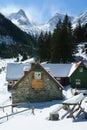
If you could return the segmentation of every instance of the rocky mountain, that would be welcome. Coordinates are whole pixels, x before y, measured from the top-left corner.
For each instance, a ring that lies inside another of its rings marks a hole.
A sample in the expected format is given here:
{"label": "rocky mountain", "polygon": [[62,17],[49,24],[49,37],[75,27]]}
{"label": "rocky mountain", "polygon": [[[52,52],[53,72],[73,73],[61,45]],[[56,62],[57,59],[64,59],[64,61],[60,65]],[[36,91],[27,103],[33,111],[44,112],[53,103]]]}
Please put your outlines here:
{"label": "rocky mountain", "polygon": [[[65,15],[57,13],[46,23],[42,25],[43,24],[38,25],[37,23],[32,23],[28,18],[23,10],[22,9],[20,10],[16,13],[13,13],[8,16],[9,21],[10,20],[16,25],[24,31],[28,33],[35,34],[33,35],[38,34],[39,34],[43,31],[44,32],[48,31],[47,32],[51,31],[52,33],[57,24],[59,20],[59,19],[63,20]],[[70,19],[73,19],[73,17],[70,17]]]}
{"label": "rocky mountain", "polygon": [[72,23],[73,27],[77,27],[75,26],[79,23],[77,22],[80,21],[81,25],[85,25],[87,22],[87,11],[84,12],[74,18]]}
{"label": "rocky mountain", "polygon": [[26,15],[24,11],[22,9],[20,10],[16,13],[13,13],[8,16],[8,17],[12,22],[17,24],[19,26],[26,26],[24,25],[29,26],[31,27],[32,25]]}
{"label": "rocky mountain", "polygon": [[[23,31],[9,20],[3,15],[1,13],[0,16],[0,39],[5,39],[4,36],[5,37],[8,36],[6,39],[10,37],[14,40],[13,41],[24,43],[29,43],[27,42],[31,41],[32,38],[31,35],[30,35]],[[26,21],[27,23],[28,25],[28,21]],[[3,38],[2,37],[3,35],[4,37]]]}
{"label": "rocky mountain", "polygon": [[[57,13],[46,23],[42,25],[41,24],[39,25],[36,23],[32,23],[27,16],[25,12],[21,9],[21,10],[18,11],[18,12],[10,14],[8,17],[9,19],[10,20],[21,29],[26,32],[29,33],[34,34],[32,35],[39,34],[43,31],[44,32],[48,31],[47,32],[51,31],[52,33],[55,28],[59,20],[59,19],[63,20],[65,15]],[[70,19],[72,23],[72,26],[73,28],[76,27],[76,24],[77,26],[79,19],[81,23],[81,25],[83,25],[87,23],[87,11],[86,11],[84,12],[79,15],[75,17],[69,16]]]}
{"label": "rocky mountain", "polygon": [[39,31],[39,27],[38,29],[37,24],[32,23],[28,18],[24,11],[21,9],[19,11],[15,13],[11,13],[7,18],[13,22],[11,23],[13,23],[17,26],[22,30],[28,33],[35,34]]}
{"label": "rocky mountain", "polygon": [[[22,58],[26,58],[26,56],[30,56],[32,55],[32,51],[33,47],[32,47],[35,41],[34,37],[25,32],[18,27],[14,24],[10,21],[12,20],[7,19],[4,15],[0,14],[0,57],[6,58],[11,57],[17,57],[19,53],[24,57]],[[25,23],[28,25],[29,25],[29,23],[27,19]],[[18,15],[18,19],[19,17],[21,15]],[[15,18],[17,18],[16,16]],[[23,13],[22,14],[23,16]]]}
{"label": "rocky mountain", "polygon": [[20,10],[16,13],[11,13],[7,18],[13,22],[11,23],[13,23],[17,26],[22,30],[28,33],[28,30],[27,32],[28,28],[31,28],[33,26],[32,23],[31,24],[25,13],[22,9]]}

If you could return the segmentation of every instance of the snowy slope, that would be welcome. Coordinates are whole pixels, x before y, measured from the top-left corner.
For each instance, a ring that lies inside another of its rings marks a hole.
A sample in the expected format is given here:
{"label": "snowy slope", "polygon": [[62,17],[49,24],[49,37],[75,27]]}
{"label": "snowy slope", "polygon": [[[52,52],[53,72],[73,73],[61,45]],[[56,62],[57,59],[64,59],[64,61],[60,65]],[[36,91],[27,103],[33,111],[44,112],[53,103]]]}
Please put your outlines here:
{"label": "snowy slope", "polygon": [[76,26],[80,20],[81,24],[81,25],[85,25],[87,22],[87,11],[84,12],[74,18],[73,23],[72,21],[73,27],[77,27]]}
{"label": "snowy slope", "polygon": [[87,55],[85,47],[86,44],[87,46],[87,42],[83,43],[81,43],[77,45],[77,50],[79,51],[75,54],[76,60],[77,61],[82,61],[87,62]]}

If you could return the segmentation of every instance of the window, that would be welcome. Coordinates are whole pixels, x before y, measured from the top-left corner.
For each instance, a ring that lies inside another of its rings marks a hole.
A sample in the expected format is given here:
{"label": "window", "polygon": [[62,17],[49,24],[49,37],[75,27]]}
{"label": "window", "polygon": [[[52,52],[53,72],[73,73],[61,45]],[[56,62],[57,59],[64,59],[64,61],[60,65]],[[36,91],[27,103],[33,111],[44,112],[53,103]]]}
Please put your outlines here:
{"label": "window", "polygon": [[81,83],[80,79],[76,79],[76,85],[80,85]]}
{"label": "window", "polygon": [[35,72],[34,75],[34,79],[41,79],[41,72]]}
{"label": "window", "polygon": [[79,70],[79,72],[83,72],[83,67],[80,67]]}
{"label": "window", "polygon": [[57,78],[56,76],[56,80],[59,81],[62,79],[58,77]]}

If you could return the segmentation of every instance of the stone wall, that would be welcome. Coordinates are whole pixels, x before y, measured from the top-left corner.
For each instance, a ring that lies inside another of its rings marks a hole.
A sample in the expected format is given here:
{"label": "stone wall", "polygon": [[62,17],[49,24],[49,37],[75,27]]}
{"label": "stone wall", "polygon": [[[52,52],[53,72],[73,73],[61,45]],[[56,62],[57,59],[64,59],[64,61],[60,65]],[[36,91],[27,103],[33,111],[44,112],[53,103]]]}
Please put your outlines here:
{"label": "stone wall", "polygon": [[58,87],[56,83],[45,73],[44,72],[44,76],[43,80],[44,84],[42,89],[36,89],[32,88],[32,79],[31,74],[32,76],[32,71],[26,76],[13,88],[12,93],[12,99],[13,103],[24,102],[40,102],[54,100],[61,99],[62,97],[62,91],[60,87]]}

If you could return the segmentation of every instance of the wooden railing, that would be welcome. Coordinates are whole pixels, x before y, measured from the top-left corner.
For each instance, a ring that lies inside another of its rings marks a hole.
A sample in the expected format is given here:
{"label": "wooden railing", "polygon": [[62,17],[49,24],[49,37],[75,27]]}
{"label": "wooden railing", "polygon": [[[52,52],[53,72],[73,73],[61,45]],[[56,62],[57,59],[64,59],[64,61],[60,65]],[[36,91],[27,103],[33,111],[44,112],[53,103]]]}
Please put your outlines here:
{"label": "wooden railing", "polygon": [[7,114],[1,117],[0,118],[0,119],[7,118],[8,121],[8,117],[21,113],[26,111],[31,110],[31,112],[34,116],[34,106],[30,108],[27,108],[23,110],[15,112],[13,110],[15,106],[26,104],[30,104],[28,103],[14,103],[16,104],[11,104],[3,106],[0,106],[1,110],[2,108],[4,113],[5,111],[6,106],[7,107],[11,107],[11,113],[10,114],[6,113]]}

